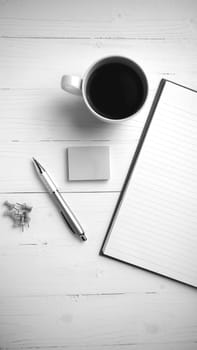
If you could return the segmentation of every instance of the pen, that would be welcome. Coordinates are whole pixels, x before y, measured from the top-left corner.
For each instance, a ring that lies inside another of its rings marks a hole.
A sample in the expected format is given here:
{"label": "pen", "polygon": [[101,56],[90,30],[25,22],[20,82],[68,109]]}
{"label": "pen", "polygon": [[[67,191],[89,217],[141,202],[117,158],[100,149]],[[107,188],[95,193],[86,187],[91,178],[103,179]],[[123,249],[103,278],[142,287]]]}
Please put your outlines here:
{"label": "pen", "polygon": [[32,158],[33,162],[34,165],[37,171],[39,177],[45,186],[51,197],[55,203],[60,212],[60,213],[73,233],[77,235],[82,241],[86,241],[88,239],[87,238],[83,229],[74,214],[66,203],[64,199],[56,186],[47,172],[39,162],[34,158]]}

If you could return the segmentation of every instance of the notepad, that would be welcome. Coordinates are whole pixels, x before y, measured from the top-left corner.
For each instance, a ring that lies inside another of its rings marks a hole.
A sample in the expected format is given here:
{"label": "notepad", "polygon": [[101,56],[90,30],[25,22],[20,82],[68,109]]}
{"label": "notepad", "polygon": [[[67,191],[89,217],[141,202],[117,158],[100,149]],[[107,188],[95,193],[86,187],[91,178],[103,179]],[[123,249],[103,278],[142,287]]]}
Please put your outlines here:
{"label": "notepad", "polygon": [[68,159],[68,181],[84,181],[89,180],[93,181],[100,180],[108,180],[110,176],[109,146],[80,146],[78,147],[69,147],[67,151]]}
{"label": "notepad", "polygon": [[113,216],[101,251],[105,255],[182,282],[197,287],[197,93],[194,91],[166,80],[162,80],[160,85],[144,128]]}

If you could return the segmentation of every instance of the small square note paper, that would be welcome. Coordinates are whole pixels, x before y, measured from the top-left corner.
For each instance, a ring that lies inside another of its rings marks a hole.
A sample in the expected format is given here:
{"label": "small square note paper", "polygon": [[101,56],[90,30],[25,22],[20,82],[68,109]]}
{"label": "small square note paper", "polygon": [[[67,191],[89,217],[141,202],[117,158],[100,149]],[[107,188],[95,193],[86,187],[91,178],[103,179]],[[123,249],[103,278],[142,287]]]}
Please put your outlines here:
{"label": "small square note paper", "polygon": [[68,180],[71,181],[94,180],[108,180],[110,176],[109,155],[109,146],[84,146],[82,147],[68,147]]}

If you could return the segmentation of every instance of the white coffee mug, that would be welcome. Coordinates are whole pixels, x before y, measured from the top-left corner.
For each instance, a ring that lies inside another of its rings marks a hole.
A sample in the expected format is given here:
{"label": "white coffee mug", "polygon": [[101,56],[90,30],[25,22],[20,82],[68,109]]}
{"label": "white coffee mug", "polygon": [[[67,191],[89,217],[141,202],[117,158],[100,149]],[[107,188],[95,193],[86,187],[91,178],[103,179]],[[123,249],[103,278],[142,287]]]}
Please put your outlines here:
{"label": "white coffee mug", "polygon": [[144,72],[140,66],[132,60],[123,56],[108,56],[97,61],[91,65],[82,78],[71,75],[65,75],[62,77],[61,84],[62,89],[73,94],[82,96],[89,110],[98,118],[106,122],[118,122],[123,120],[127,120],[135,115],[142,107],[146,99],[148,92],[148,84],[146,76]]}

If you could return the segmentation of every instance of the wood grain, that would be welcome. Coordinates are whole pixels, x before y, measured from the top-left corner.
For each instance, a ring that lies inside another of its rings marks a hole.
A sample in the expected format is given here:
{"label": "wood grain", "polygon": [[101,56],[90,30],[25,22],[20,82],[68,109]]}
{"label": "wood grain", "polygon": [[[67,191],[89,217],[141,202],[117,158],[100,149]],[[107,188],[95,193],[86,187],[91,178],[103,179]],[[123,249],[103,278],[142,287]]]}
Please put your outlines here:
{"label": "wood grain", "polygon": [[10,90],[0,90],[1,103],[0,108],[1,119],[0,138],[1,141],[11,141],[18,142],[23,141],[27,142],[66,141],[97,141],[101,140],[110,141],[116,140],[131,142],[138,138],[147,115],[150,104],[152,100],[152,93],[150,92],[147,102],[143,109],[132,120],[117,123],[112,125],[98,120],[90,113],[80,97],[72,96],[60,90],[49,90],[45,89],[31,90]]}
{"label": "wood grain", "polygon": [[11,218],[2,216],[1,220],[0,247],[0,296],[9,296],[47,295],[82,294],[107,294],[120,293],[143,294],[150,293],[184,295],[189,296],[195,295],[195,289],[167,279],[128,265],[102,257],[99,253],[113,210],[118,197],[118,193],[77,193],[64,193],[64,197],[80,221],[88,237],[88,241],[83,244],[73,235],[65,224],[47,193],[17,193],[15,194],[1,194],[0,199],[2,215],[5,211],[3,201],[8,200],[12,203],[17,202],[21,203],[25,202],[32,206],[30,227],[22,232],[20,228],[13,228]]}
{"label": "wood grain", "polygon": [[0,55],[1,75],[0,88],[14,89],[19,88],[36,89],[40,88],[49,89],[53,89],[53,93],[60,90],[60,79],[63,74],[74,74],[82,76],[90,64],[96,60],[104,56],[120,54],[127,56],[136,61],[143,67],[148,79],[150,90],[155,90],[160,79],[164,77],[192,87],[196,89],[197,56],[196,39],[178,40],[130,40],[126,38],[124,40],[114,39],[73,39],[73,41],[68,39],[57,39],[53,38],[49,40],[44,38],[38,39],[34,39],[28,38],[20,40],[16,38],[0,38],[1,57]]}
{"label": "wood grain", "polygon": [[[188,303],[182,298],[174,298],[173,296],[141,295],[134,296],[122,295],[106,296],[108,295],[96,296],[65,296],[10,298],[2,298],[0,305],[1,314],[4,321],[2,345],[10,348],[19,349],[57,349],[61,348],[76,349],[106,349],[110,348],[127,349],[183,349],[187,343],[187,349],[195,349],[196,343],[196,326],[197,316],[192,313],[193,305],[196,305],[196,299],[191,297]],[[8,342],[9,337],[12,331],[12,338]],[[136,304],[138,304],[138,309],[135,308]]]}
{"label": "wood grain", "polygon": [[153,0],[146,2],[142,0],[104,1],[99,1],[94,0],[90,2],[87,0],[80,2],[76,0],[72,2],[60,0],[56,1],[37,0],[33,2],[30,0],[14,1],[14,3],[11,1],[1,1],[1,25],[0,29],[2,37],[15,37],[22,38],[26,37],[67,38],[74,39],[78,37],[90,39],[111,38],[119,38],[122,40],[129,38],[134,40],[147,39],[165,40],[168,39],[187,39],[196,38],[196,15],[197,6],[194,0],[171,1]]}
{"label": "wood grain", "polygon": [[124,180],[136,146],[137,140],[131,140],[130,143],[112,142],[102,142],[102,144],[110,147],[110,179],[106,181],[68,181],[67,147],[72,146],[100,145],[102,141],[87,141],[79,142],[74,141],[30,142],[20,142],[0,143],[1,172],[0,173],[0,193],[23,192],[46,192],[46,190],[41,183],[39,178],[38,178],[32,163],[32,156],[39,160],[51,175],[56,183],[61,192],[106,192],[115,191],[117,192],[121,190]]}
{"label": "wood grain", "polygon": [[[125,176],[159,82],[164,77],[197,90],[197,23],[196,18],[197,2],[193,0],[149,0],[80,1],[55,0],[0,0],[0,149],[0,207],[2,215],[0,221],[0,350],[39,349],[45,350],[58,349],[84,350],[88,349],[147,350],[196,350],[197,342],[196,290],[165,278],[100,256],[99,251]],[[82,76],[89,65],[98,58],[112,54],[125,55],[137,61],[143,68],[147,75],[149,83],[149,96],[143,109],[134,119],[114,126],[102,123],[93,118],[81,99],[61,91],[60,82],[62,74],[76,74]],[[107,182],[68,183],[66,175],[66,148],[71,145],[110,145],[111,177]],[[80,220],[87,233],[88,241],[82,244],[71,234],[34,173],[30,158],[36,156],[53,175],[67,201]],[[22,232],[18,229],[13,229],[11,220],[3,216],[5,199],[11,202],[27,202],[33,206],[30,228]]]}

